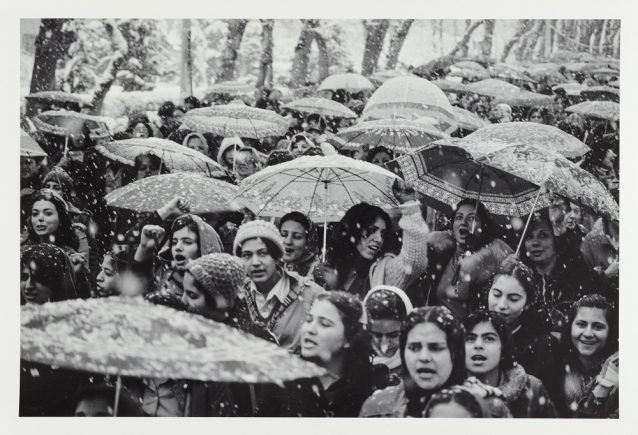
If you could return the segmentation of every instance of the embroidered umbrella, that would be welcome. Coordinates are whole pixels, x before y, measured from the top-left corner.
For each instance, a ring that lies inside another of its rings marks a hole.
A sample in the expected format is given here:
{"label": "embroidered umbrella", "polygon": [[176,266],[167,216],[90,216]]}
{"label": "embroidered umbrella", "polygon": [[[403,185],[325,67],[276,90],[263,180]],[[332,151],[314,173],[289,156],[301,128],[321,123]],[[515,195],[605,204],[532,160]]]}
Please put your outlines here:
{"label": "embroidered umbrella", "polygon": [[459,69],[464,69],[485,72],[483,71],[487,71],[485,67],[479,63],[474,61],[466,60],[462,61],[460,61],[455,63],[451,65],[451,67],[455,67]]}
{"label": "embroidered umbrella", "polygon": [[471,131],[475,131],[486,126],[491,124],[474,113],[467,110],[459,107],[453,106],[453,111],[460,129]]}
{"label": "embroidered umbrella", "polygon": [[612,101],[618,103],[620,102],[620,94],[619,89],[609,86],[593,86],[591,87],[587,87],[581,90],[581,95],[585,100],[594,101]]}
{"label": "embroidered umbrella", "polygon": [[554,96],[537,93],[522,89],[517,93],[513,93],[509,95],[497,97],[492,101],[492,105],[495,105],[503,103],[507,104],[513,107],[524,107],[547,106],[555,106],[558,104]]}
{"label": "embroidered umbrella", "polygon": [[505,97],[518,94],[521,90],[521,88],[502,80],[490,78],[491,79],[482,80],[477,82],[471,83],[466,86],[473,92],[482,95],[494,97]]}
{"label": "embroidered umbrella", "polygon": [[396,70],[382,70],[374,73],[370,76],[370,80],[374,83],[380,85],[389,79],[401,76],[406,75],[406,74]]}
{"label": "embroidered umbrella", "polygon": [[439,79],[431,82],[440,88],[443,92],[464,93],[471,93],[467,86],[458,81]]}
{"label": "embroidered umbrella", "polygon": [[207,95],[224,94],[234,96],[249,95],[254,93],[256,89],[253,85],[248,84],[236,81],[225,81],[214,84],[209,90]]}
{"label": "embroidered umbrella", "polygon": [[564,111],[568,112],[577,113],[587,117],[591,117],[609,120],[617,120],[619,116],[619,109],[620,105],[618,103],[611,101],[585,101],[569,107]]}
{"label": "embroidered umbrella", "polygon": [[65,139],[65,149],[67,149],[70,141],[71,145],[77,148],[83,148],[88,137],[95,143],[109,141],[111,137],[104,117],[98,117],[78,112],[62,110],[43,112],[34,117],[32,120],[37,129],[46,133],[66,138]]}
{"label": "embroidered umbrella", "polygon": [[324,98],[316,97],[305,97],[283,105],[282,108],[304,113],[313,114],[329,117],[352,118],[357,118],[357,114],[344,105],[335,101]]}
{"label": "embroidered umbrella", "polygon": [[33,138],[23,130],[21,128],[20,133],[20,157],[46,157],[47,155]]}
{"label": "embroidered umbrella", "polygon": [[527,75],[523,67],[502,63],[498,63],[493,65],[489,67],[490,76],[494,78],[502,79],[507,81],[512,80],[523,82],[533,83],[537,82],[534,79]]}
{"label": "embroidered umbrella", "polygon": [[352,73],[344,73],[340,74],[333,74],[322,81],[317,90],[332,90],[343,89],[350,92],[357,92],[365,90],[374,90],[375,88],[373,84],[367,78],[360,74]]}
{"label": "embroidered umbrella", "polygon": [[93,105],[88,99],[82,96],[61,91],[41,91],[24,97],[28,99],[47,104],[54,104],[69,105],[69,108],[74,107],[79,109],[85,107],[91,108]]}

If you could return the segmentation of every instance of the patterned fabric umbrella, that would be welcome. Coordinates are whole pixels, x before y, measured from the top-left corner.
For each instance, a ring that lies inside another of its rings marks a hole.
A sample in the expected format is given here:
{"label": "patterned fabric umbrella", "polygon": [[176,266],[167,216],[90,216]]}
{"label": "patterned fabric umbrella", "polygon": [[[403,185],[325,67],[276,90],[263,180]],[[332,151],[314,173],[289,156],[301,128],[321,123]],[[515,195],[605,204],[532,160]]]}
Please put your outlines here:
{"label": "patterned fabric umbrella", "polygon": [[199,152],[169,140],[157,138],[136,138],[110,142],[95,147],[98,152],[107,158],[128,166],[134,166],[135,157],[141,154],[152,154],[162,159],[162,164],[171,172],[196,172],[215,177],[221,177],[227,174],[225,169],[207,156]]}
{"label": "patterned fabric umbrella", "polygon": [[383,71],[378,71],[374,73],[370,76],[370,80],[379,84],[380,85],[386,81],[393,78],[401,76],[406,75],[406,74],[396,70],[381,70]]}
{"label": "patterned fabric umbrella", "polygon": [[136,181],[112,191],[105,198],[108,206],[138,212],[153,212],[176,196],[183,197],[191,202],[191,213],[197,214],[212,213],[237,210],[231,203],[232,198],[237,195],[237,186],[195,173],[177,173],[152,176]]}
{"label": "patterned fabric umbrella", "polygon": [[251,107],[237,101],[225,105],[221,105],[190,110],[183,116],[182,121],[187,127],[202,133],[208,132],[223,137],[241,137],[259,139],[271,136],[280,136],[286,133],[288,126],[288,121],[273,111]]}
{"label": "patterned fabric umbrella", "polygon": [[582,89],[581,93],[582,97],[586,100],[597,101],[612,101],[618,103],[620,102],[620,94],[619,89],[613,87],[607,86],[593,86],[586,88]]}
{"label": "patterned fabric umbrella", "polygon": [[357,92],[365,90],[374,90],[375,86],[367,78],[360,74],[352,73],[343,73],[341,74],[335,74],[324,79],[318,88],[318,90],[332,90],[343,89],[350,92]]}
{"label": "patterned fabric umbrella", "polygon": [[474,113],[467,110],[459,107],[453,106],[453,111],[460,129],[471,131],[475,131],[486,126],[491,124]]}
{"label": "patterned fabric umbrella", "polygon": [[76,147],[83,147],[85,139],[87,134],[95,142],[101,142],[110,140],[111,136],[104,118],[77,112],[64,110],[42,112],[32,119],[33,122],[37,129],[46,133],[61,136],[68,136]]}
{"label": "patterned fabric umbrella", "polygon": [[378,146],[383,146],[388,148],[394,152],[404,153],[409,152],[442,138],[449,137],[448,135],[435,128],[421,122],[402,119],[386,119],[382,120],[365,121],[340,131],[337,136],[345,141],[343,149],[357,149],[364,145],[368,145],[372,148]]}
{"label": "patterned fabric umbrella", "polygon": [[226,325],[205,318],[147,302],[140,298],[115,297],[83,300],[78,299],[41,305],[26,305],[21,308],[21,358],[29,361],[89,372],[123,376],[182,379],[205,381],[281,384],[285,381],[322,375],[324,370],[291,354],[285,349]]}
{"label": "patterned fabric umbrella", "polygon": [[510,96],[513,94],[518,94],[521,90],[520,88],[507,82],[497,79],[488,79],[472,83],[466,86],[473,92],[482,95],[494,97],[505,97]]}
{"label": "patterned fabric umbrella", "polygon": [[431,82],[440,88],[443,92],[466,93],[471,93],[467,86],[459,82],[450,80],[438,79],[440,80],[434,80]]}
{"label": "patterned fabric umbrella", "polygon": [[485,143],[490,142],[497,144],[501,144],[502,147],[518,144],[524,144],[536,147],[542,150],[547,150],[559,153],[568,158],[579,158],[591,149],[575,137],[553,126],[529,122],[511,122],[509,123],[490,124],[471,134],[462,139],[461,142]]}
{"label": "patterned fabric umbrella", "polygon": [[33,138],[27,133],[22,129],[20,131],[20,157],[46,157],[47,155]]}
{"label": "patterned fabric umbrella", "polygon": [[305,214],[315,222],[338,222],[350,207],[363,201],[388,209],[398,205],[392,191],[393,184],[398,177],[388,171],[373,164],[338,155],[333,156],[305,156],[280,164],[268,167],[245,179],[241,182],[236,200],[240,204],[248,208],[258,216],[267,217],[280,217],[291,211],[299,211]]}
{"label": "patterned fabric umbrella", "polygon": [[491,66],[489,70],[491,77],[506,80],[516,80],[518,81],[534,83],[536,81],[527,75],[523,67],[502,63],[498,63]]}
{"label": "patterned fabric umbrella", "polygon": [[456,122],[451,105],[446,95],[433,83],[425,79],[414,76],[404,76],[391,79],[386,82],[371,96],[366,105],[362,115],[362,120],[397,118],[415,119],[422,116],[432,117],[438,120],[442,131],[449,134],[457,128]]}
{"label": "patterned fabric umbrella", "polygon": [[451,71],[447,76],[454,77],[460,77],[473,82],[480,80],[484,80],[490,78],[490,74],[485,70],[465,69],[453,67],[450,67]]}
{"label": "patterned fabric umbrella", "polygon": [[357,118],[357,114],[344,105],[335,101],[324,98],[314,97],[305,97],[283,105],[282,108],[310,114],[318,114],[322,116],[346,118]]}
{"label": "patterned fabric umbrella", "polygon": [[569,107],[564,111],[580,114],[584,116],[610,120],[617,120],[619,116],[619,109],[620,105],[618,103],[610,101],[585,101]]}
{"label": "patterned fabric umbrella", "polygon": [[465,60],[467,61],[460,61],[453,64],[451,66],[461,69],[466,69],[480,71],[487,71],[486,68],[479,63],[474,61],[469,61]]}
{"label": "patterned fabric umbrella", "polygon": [[557,104],[554,96],[537,93],[522,89],[517,93],[513,93],[509,95],[495,98],[492,102],[493,105],[504,103],[514,107],[523,107],[546,106],[553,106]]}
{"label": "patterned fabric umbrella", "polygon": [[25,96],[25,98],[45,103],[77,104],[81,107],[93,107],[93,104],[85,98],[76,94],[73,94],[61,91],[43,91]]}

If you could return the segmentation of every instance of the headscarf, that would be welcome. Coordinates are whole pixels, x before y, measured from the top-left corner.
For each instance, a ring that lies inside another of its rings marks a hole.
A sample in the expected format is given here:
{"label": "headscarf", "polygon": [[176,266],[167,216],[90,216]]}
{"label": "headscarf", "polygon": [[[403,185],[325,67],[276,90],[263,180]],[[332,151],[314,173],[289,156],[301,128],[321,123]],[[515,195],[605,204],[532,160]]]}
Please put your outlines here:
{"label": "headscarf", "polygon": [[38,282],[50,288],[52,292],[51,299],[52,302],[76,298],[78,297],[76,289],[73,270],[69,259],[65,252],[60,248],[54,245],[45,243],[33,245],[22,248],[21,253],[21,267],[25,266],[30,268],[35,276],[33,278]]}

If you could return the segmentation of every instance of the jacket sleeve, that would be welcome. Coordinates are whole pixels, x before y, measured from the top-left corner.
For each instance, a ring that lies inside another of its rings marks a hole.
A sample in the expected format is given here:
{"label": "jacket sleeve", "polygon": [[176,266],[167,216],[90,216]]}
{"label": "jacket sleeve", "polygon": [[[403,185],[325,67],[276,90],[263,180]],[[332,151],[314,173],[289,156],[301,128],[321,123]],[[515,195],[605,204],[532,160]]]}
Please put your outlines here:
{"label": "jacket sleeve", "polygon": [[371,287],[378,285],[391,285],[404,289],[417,277],[426,271],[427,263],[427,245],[426,240],[429,230],[421,214],[419,203],[412,201],[401,205],[402,216],[398,224],[403,231],[403,239],[400,253],[396,256],[388,255],[372,266],[370,270],[370,281]]}

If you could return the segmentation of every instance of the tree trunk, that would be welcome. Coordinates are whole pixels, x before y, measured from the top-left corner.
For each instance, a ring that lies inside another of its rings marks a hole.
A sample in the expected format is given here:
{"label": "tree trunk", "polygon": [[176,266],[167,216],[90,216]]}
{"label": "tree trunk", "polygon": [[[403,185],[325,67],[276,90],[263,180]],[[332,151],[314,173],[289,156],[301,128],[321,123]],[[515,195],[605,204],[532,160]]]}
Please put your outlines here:
{"label": "tree trunk", "polygon": [[297,87],[304,86],[307,80],[309,57],[312,42],[314,38],[314,29],[318,24],[318,20],[310,19],[303,20],[303,26],[295,48],[295,52],[292,64],[291,79],[291,83],[292,87]]}
{"label": "tree trunk", "polygon": [[490,57],[492,49],[493,34],[494,32],[495,20],[484,20],[485,30],[483,39],[480,44],[481,50],[481,54],[485,57]]}
{"label": "tree trunk", "polygon": [[545,20],[544,26],[544,30],[542,50],[542,54],[543,58],[548,59],[550,56],[552,45],[552,20]]}
{"label": "tree trunk", "polygon": [[588,52],[591,54],[594,54],[594,49],[598,31],[597,28],[597,23],[595,20],[593,25],[592,23],[592,30],[588,40],[589,46]]}
{"label": "tree trunk", "polygon": [[104,73],[102,78],[96,87],[93,94],[92,100],[93,108],[91,114],[100,114],[105,97],[116,78],[119,70],[125,64],[128,52],[128,45],[126,40],[123,36],[115,20],[107,20],[104,25],[107,32],[111,38],[113,51],[114,51],[109,64]]}
{"label": "tree trunk", "polygon": [[228,33],[226,46],[222,55],[220,72],[217,75],[217,82],[229,81],[234,79],[236,61],[243,36],[248,20],[244,19],[233,19],[228,21]]}
{"label": "tree trunk", "polygon": [[520,60],[526,59],[530,59],[532,55],[544,22],[541,20],[535,20],[532,28],[528,31],[524,37],[524,43],[521,44],[517,50],[517,59]]}
{"label": "tree trunk", "polygon": [[501,62],[506,62],[511,50],[514,46],[514,45],[520,41],[522,36],[528,30],[530,20],[520,20],[518,29],[513,37],[505,44],[502,56],[501,57]]}
{"label": "tree trunk", "polygon": [[385,37],[389,24],[389,20],[385,19],[377,19],[373,20],[363,20],[366,35],[366,39],[361,71],[362,75],[368,76],[372,74],[377,66],[380,55],[382,50]]}
{"label": "tree trunk", "polygon": [[388,54],[387,55],[385,68],[391,70],[396,67],[401,50],[410,28],[414,21],[412,18],[407,20],[402,20],[397,27],[395,27],[390,39]]}
{"label": "tree trunk", "polygon": [[315,42],[317,43],[318,51],[318,78],[317,82],[319,83],[329,76],[329,58],[327,44],[325,40],[321,34],[315,31]]}
{"label": "tree trunk", "polygon": [[615,35],[614,34],[613,43],[613,49],[612,53],[614,57],[619,58],[620,56],[620,43],[621,25],[623,25],[619,23],[618,28]]}
{"label": "tree trunk", "polygon": [[261,22],[262,26],[261,47],[262,49],[260,61],[260,69],[256,84],[257,87],[267,86],[268,87],[272,86],[273,52],[273,32],[274,20],[270,19],[262,19]]}
{"label": "tree trunk", "polygon": [[447,56],[455,56],[460,50],[462,55],[467,55],[469,41],[473,32],[485,21],[479,20],[471,24],[467,27],[464,34],[462,38]]}
{"label": "tree trunk", "polygon": [[192,65],[191,38],[191,19],[183,19],[181,22],[181,60],[180,83],[180,96],[181,100],[188,96],[193,96],[192,83]]}
{"label": "tree trunk", "polygon": [[581,20],[576,20],[576,30],[574,40],[575,42],[573,43],[572,50],[576,51],[577,50],[579,49],[579,44],[580,46],[582,36],[583,24]]}
{"label": "tree trunk", "polygon": [[606,37],[609,23],[609,20],[604,19],[603,22],[601,31],[599,39],[598,52],[599,55],[604,55],[604,50],[606,41]]}
{"label": "tree trunk", "polygon": [[[75,39],[75,33],[64,31],[63,28],[68,19],[41,19],[40,22],[39,32],[35,41],[35,54],[30,87],[30,93],[56,89],[56,69],[58,61],[67,53],[71,44]],[[33,116],[35,113],[35,105],[27,98],[27,103],[26,112],[27,116]]]}
{"label": "tree trunk", "polygon": [[531,46],[531,54],[530,59],[538,59],[543,50],[544,38],[545,20],[540,20],[539,30],[535,36],[534,45]]}
{"label": "tree trunk", "polygon": [[559,19],[555,21],[556,25],[556,29],[553,33],[553,39],[551,51],[552,53],[556,53],[558,50],[560,45],[560,41],[565,38],[563,35],[566,29],[564,21],[565,20]]}

